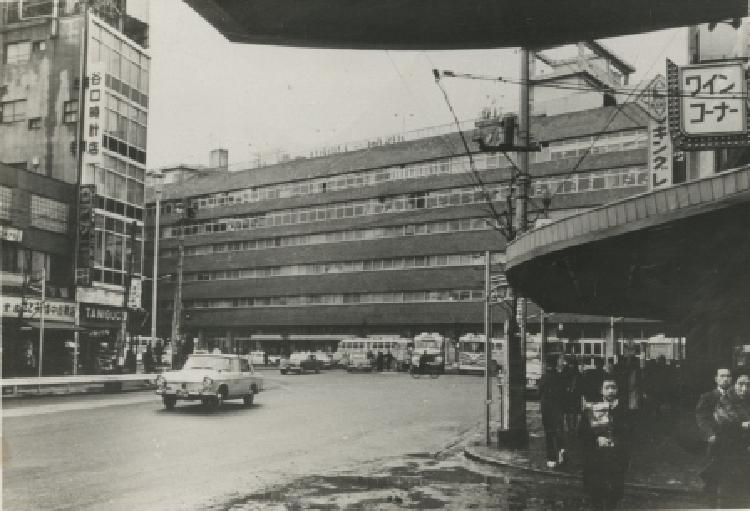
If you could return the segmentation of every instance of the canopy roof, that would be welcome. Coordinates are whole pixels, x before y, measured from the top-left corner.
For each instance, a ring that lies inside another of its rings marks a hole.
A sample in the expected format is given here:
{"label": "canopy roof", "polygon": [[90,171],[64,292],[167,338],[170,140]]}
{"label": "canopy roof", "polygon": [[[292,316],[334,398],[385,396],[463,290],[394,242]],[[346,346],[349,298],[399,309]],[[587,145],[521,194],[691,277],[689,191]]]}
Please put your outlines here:
{"label": "canopy roof", "polygon": [[532,48],[541,48],[599,38],[639,33],[748,15],[748,0],[414,0],[184,0],[231,42],[321,48],[382,49],[469,49],[524,46]]}

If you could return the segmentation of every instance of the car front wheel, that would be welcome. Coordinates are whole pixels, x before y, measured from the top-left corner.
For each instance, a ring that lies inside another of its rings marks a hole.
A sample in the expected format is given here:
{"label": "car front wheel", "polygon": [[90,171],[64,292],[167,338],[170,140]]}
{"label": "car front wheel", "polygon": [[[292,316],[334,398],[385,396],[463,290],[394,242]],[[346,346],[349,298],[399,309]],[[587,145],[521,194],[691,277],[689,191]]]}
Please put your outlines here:
{"label": "car front wheel", "polygon": [[176,398],[173,396],[163,396],[163,402],[165,409],[169,410],[173,410],[175,408],[176,402]]}
{"label": "car front wheel", "polygon": [[254,399],[254,394],[251,390],[251,392],[243,397],[243,399],[244,405],[249,406],[253,405]]}

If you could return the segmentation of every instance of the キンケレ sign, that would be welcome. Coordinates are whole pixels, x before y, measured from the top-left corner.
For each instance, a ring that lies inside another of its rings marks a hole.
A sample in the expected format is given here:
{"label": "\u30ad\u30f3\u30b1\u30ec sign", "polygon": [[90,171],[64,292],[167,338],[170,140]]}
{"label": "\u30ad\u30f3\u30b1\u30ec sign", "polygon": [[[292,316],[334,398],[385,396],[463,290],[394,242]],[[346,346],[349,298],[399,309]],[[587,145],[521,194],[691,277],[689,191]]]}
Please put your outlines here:
{"label": "\u30ad\u30f3\u30b1\u30ec sign", "polygon": [[681,100],[681,132],[687,136],[698,135],[720,135],[741,134],[746,131],[746,82],[742,63],[728,63],[685,66],[679,69],[679,93]]}

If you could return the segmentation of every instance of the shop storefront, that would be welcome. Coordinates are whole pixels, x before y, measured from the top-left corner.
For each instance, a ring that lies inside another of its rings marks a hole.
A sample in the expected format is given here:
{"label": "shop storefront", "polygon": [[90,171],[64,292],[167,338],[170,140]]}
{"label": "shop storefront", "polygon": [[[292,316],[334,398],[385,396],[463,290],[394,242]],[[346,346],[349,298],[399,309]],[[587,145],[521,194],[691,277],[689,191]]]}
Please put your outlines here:
{"label": "shop storefront", "polygon": [[86,330],[79,335],[80,349],[79,374],[105,374],[117,372],[118,363],[118,348],[121,344],[123,322],[127,313],[121,308],[97,304],[81,303],[79,324]]}
{"label": "shop storefront", "polygon": [[[73,369],[73,352],[75,328],[75,303],[53,299],[45,300],[43,311],[41,299],[37,297],[4,296],[2,300],[3,354],[3,377],[39,376],[40,346],[42,350],[41,363],[43,376],[71,374]],[[45,320],[42,326],[42,313]]]}

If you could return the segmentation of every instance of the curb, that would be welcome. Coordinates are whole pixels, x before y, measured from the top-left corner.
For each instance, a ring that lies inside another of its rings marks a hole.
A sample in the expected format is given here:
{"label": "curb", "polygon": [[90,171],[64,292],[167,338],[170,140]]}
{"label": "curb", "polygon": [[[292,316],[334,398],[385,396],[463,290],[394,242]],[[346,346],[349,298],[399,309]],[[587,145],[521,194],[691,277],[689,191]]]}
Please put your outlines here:
{"label": "curb", "polygon": [[[581,480],[582,476],[578,474],[549,470],[505,461],[482,455],[468,448],[464,448],[463,452],[465,457],[470,460],[494,466],[510,468],[517,470],[550,477],[562,478],[572,480]],[[626,480],[625,487],[634,490],[655,492],[662,493],[672,493],[686,495],[703,495],[704,493],[700,490],[693,488],[675,487],[628,482]]]}

